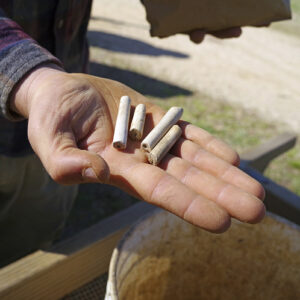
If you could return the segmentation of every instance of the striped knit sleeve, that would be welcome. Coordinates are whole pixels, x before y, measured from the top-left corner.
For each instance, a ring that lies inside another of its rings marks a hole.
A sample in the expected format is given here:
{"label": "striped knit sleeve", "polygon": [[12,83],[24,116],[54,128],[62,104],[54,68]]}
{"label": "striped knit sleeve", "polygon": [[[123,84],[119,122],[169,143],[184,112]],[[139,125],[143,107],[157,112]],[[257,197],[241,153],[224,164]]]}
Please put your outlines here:
{"label": "striped knit sleeve", "polygon": [[22,30],[20,26],[10,19],[6,18],[2,10],[0,8],[0,103],[1,113],[7,118],[13,121],[21,120],[22,118],[11,112],[8,108],[8,98],[15,85],[31,70],[42,63],[54,63],[61,66],[60,61],[46,50],[40,46]]}

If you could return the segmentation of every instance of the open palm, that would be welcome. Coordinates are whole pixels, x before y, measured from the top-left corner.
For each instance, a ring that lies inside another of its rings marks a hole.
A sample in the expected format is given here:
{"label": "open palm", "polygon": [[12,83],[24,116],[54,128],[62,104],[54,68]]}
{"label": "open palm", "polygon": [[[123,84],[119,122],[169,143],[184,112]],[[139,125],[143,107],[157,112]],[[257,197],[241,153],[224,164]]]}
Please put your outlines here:
{"label": "open palm", "polygon": [[183,131],[182,136],[158,167],[148,164],[145,155],[140,149],[140,143],[129,139],[126,150],[121,151],[112,147],[113,132],[120,97],[124,95],[130,96],[133,110],[138,103],[145,103],[147,107],[147,114],[144,132],[144,137],[158,122],[165,113],[160,108],[150,103],[140,94],[126,86],[111,80],[80,74],[70,74],[58,72],[57,76],[50,78],[36,90],[32,99],[29,114],[29,139],[33,148],[40,158],[47,171],[55,181],[65,184],[87,182],[104,182],[117,186],[141,199],[166,209],[193,224],[214,232],[221,232],[229,228],[231,216],[245,222],[255,223],[261,220],[265,212],[264,206],[261,200],[265,195],[260,184],[237,168],[238,156],[229,146],[213,137],[207,132],[183,121],[178,122]]}

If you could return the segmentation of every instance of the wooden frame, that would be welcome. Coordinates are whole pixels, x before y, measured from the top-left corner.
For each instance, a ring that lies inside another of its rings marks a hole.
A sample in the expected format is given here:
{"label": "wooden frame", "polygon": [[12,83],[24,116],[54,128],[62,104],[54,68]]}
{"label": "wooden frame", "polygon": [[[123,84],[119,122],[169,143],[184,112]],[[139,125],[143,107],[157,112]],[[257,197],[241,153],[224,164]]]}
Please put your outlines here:
{"label": "wooden frame", "polygon": [[39,299],[48,300],[59,299],[69,293],[97,277],[107,272],[111,255],[115,246],[128,227],[133,224],[136,220],[155,209],[155,207],[146,203],[138,203],[123,211],[98,223],[90,228],[85,230],[74,237],[59,244],[47,251],[38,251],[0,270],[0,300],[14,300],[19,299],[26,300]]}
{"label": "wooden frame", "polygon": [[266,177],[262,174],[271,161],[277,157],[295,146],[298,137],[294,133],[285,132],[278,136],[242,154],[240,168],[258,181],[263,185],[266,192],[265,204],[268,211],[270,211],[287,219],[299,225],[300,225],[300,197]]}

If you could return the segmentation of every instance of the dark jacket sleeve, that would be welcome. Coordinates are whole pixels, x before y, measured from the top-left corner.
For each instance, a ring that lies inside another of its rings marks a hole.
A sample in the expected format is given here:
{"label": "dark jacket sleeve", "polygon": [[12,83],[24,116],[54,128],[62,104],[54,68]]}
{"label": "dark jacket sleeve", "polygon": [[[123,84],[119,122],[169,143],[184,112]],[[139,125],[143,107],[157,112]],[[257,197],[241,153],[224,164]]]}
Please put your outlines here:
{"label": "dark jacket sleeve", "polygon": [[40,46],[21,29],[15,22],[8,18],[6,18],[4,12],[0,9],[0,103],[1,113],[7,118],[14,121],[23,119],[9,111],[8,106],[8,98],[15,85],[31,70],[42,63],[54,63],[61,66],[60,61],[46,50]]}

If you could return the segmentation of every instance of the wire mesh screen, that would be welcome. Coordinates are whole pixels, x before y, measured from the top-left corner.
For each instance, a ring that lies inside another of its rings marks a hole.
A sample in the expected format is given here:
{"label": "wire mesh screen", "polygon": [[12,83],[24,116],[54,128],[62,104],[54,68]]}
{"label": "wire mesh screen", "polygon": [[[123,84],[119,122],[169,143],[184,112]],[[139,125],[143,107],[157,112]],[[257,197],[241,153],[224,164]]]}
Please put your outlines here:
{"label": "wire mesh screen", "polygon": [[62,298],[61,300],[100,300],[104,299],[105,295],[107,279],[108,277],[108,273],[106,273],[89,282],[83,286]]}

